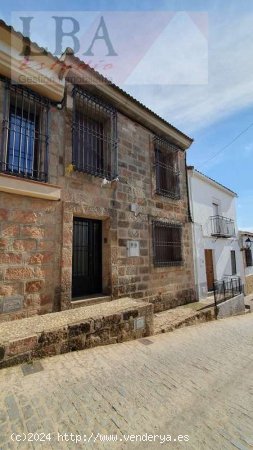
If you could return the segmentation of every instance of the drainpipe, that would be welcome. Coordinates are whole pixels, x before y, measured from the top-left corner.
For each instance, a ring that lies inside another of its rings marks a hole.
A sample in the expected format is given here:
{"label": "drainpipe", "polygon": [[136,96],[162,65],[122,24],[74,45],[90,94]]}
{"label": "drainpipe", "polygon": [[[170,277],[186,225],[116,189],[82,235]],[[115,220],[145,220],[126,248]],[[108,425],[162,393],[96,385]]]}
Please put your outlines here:
{"label": "drainpipe", "polygon": [[195,231],[195,227],[196,225],[192,217],[192,193],[190,180],[190,176],[192,176],[187,172],[195,170],[193,166],[189,166],[189,168],[187,168],[186,157],[185,155],[186,182],[187,186],[188,206],[188,210],[189,222],[191,222],[192,237],[193,251],[194,274],[194,275],[197,300],[200,300],[199,285],[198,271],[197,268],[198,267],[197,260],[196,242]]}
{"label": "drainpipe", "polygon": [[188,172],[187,165],[186,156],[186,152],[185,154],[185,164],[186,178],[186,182],[187,198],[188,212],[188,216],[189,222],[193,223],[192,214],[190,205],[189,188]]}

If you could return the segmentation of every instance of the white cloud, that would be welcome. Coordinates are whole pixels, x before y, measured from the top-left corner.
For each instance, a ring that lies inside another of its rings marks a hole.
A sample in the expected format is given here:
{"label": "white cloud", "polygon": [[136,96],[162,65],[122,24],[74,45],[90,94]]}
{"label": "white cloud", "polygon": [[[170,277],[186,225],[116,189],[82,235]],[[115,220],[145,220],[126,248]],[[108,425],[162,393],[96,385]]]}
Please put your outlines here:
{"label": "white cloud", "polygon": [[[156,83],[156,85],[121,85],[127,91],[161,116],[190,135],[194,135],[195,131],[205,127],[237,111],[253,104],[253,63],[252,52],[253,30],[253,12],[235,12],[219,8],[216,13],[212,11],[209,15],[209,35],[208,39],[209,53],[208,84],[191,84],[194,77],[203,83],[203,76],[197,72],[202,70],[204,66],[198,65],[198,52],[204,56],[203,43],[205,39],[197,28],[192,32],[192,21],[184,15],[184,21],[182,21],[183,13],[176,14],[176,18],[181,18],[178,23],[168,27],[171,44],[166,48],[167,39],[162,39],[158,47],[154,41],[155,55],[159,58],[159,48],[162,61],[170,49],[171,53],[168,57],[169,65],[174,64],[177,69],[171,72],[178,75],[169,81],[176,84],[170,85],[158,84],[162,78],[162,70],[170,70],[167,66],[163,68],[159,63],[153,65],[148,69],[147,64],[147,58],[143,57],[129,81],[134,82],[145,83],[148,71],[152,72],[148,77],[148,82]],[[50,50],[54,49],[50,21],[40,18],[40,25],[32,32],[32,39],[36,40],[40,45],[48,45]],[[94,18],[94,12],[85,12],[82,18],[82,25],[88,25]],[[185,43],[187,51],[179,55],[178,46],[180,42]],[[19,15],[15,12],[12,16],[15,25],[20,23]],[[179,26],[184,24],[185,36],[179,36]],[[185,76],[185,67],[191,72],[189,77]],[[195,37],[187,43],[185,37]],[[77,18],[81,20],[81,16],[79,13]],[[170,34],[173,29],[178,31]],[[46,41],[50,38],[51,45]],[[182,85],[182,81],[189,84]]]}
{"label": "white cloud", "polygon": [[241,13],[241,15],[233,16],[220,12],[219,16],[209,14],[209,80],[207,85],[189,86],[143,86],[127,87],[130,93],[170,122],[191,133],[196,130],[215,122],[237,110],[245,108],[253,103],[253,65],[252,50],[253,30],[252,26],[253,20],[253,13]]}
{"label": "white cloud", "polygon": [[125,83],[130,85],[143,84],[147,85],[154,84],[165,85],[206,84],[208,81],[208,51],[207,40],[201,31],[191,18],[189,14],[185,12],[177,12],[168,24],[162,31],[153,43],[137,65],[131,72]]}

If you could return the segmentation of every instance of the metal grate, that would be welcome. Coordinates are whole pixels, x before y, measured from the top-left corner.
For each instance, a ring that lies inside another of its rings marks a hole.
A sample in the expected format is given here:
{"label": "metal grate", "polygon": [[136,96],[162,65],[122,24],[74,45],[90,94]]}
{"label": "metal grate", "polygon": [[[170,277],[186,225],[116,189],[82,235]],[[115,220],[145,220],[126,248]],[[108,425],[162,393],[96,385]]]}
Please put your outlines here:
{"label": "metal grate", "polygon": [[153,258],[154,266],[160,267],[165,266],[180,265],[183,263],[182,254],[182,225],[173,224],[159,221],[153,221]]}
{"label": "metal grate", "polygon": [[39,372],[44,370],[43,366],[42,365],[39,361],[33,361],[35,362],[23,364],[21,367],[24,376],[25,376]]}
{"label": "metal grate", "polygon": [[29,90],[18,85],[11,85],[9,81],[5,81],[5,88],[4,106],[3,123],[3,136],[0,154],[0,170],[9,174],[46,182],[48,177],[48,145],[49,141],[48,128],[48,114],[50,102],[46,99],[41,97]]}
{"label": "metal grate", "polygon": [[102,222],[97,220],[87,219],[74,217],[73,224],[73,250],[72,273],[72,297],[75,298],[85,295],[98,293],[102,293]]}
{"label": "metal grate", "polygon": [[156,193],[165,196],[175,199],[180,199],[180,173],[178,169],[178,151],[180,150],[165,140],[156,136],[154,139],[155,145],[155,157],[156,179]]}
{"label": "metal grate", "polygon": [[233,220],[219,215],[215,215],[210,217],[211,225],[211,233],[213,236],[222,237],[230,237],[235,236],[235,225]]}
{"label": "metal grate", "polygon": [[95,176],[102,177],[111,180],[117,176],[117,115],[116,110],[112,106],[108,105],[79,88],[75,87],[73,90],[74,106],[73,111],[73,124],[72,128],[73,144],[73,164],[76,170],[91,174]]}
{"label": "metal grate", "polygon": [[242,286],[240,277],[231,277],[233,278],[226,279],[219,281],[215,281],[213,286],[214,290],[214,294],[215,306],[217,306],[217,304],[221,303],[242,293]]}
{"label": "metal grate", "polygon": [[154,342],[149,339],[145,338],[141,338],[140,340],[139,338],[139,342],[143,344],[144,345],[149,345],[154,344],[152,343]]}

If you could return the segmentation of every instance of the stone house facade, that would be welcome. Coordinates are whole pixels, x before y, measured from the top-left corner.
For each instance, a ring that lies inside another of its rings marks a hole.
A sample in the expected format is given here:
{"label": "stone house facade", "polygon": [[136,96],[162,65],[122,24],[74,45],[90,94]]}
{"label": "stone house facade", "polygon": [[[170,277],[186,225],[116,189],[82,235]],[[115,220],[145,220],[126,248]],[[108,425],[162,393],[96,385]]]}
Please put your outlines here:
{"label": "stone house facade", "polygon": [[[68,50],[61,62],[49,54],[45,56],[44,81],[34,71],[34,66],[26,68],[26,76],[20,75],[20,63],[8,68],[0,66],[0,114],[3,125],[0,132],[0,321],[15,319],[62,310],[127,296],[152,302],[156,312],[195,300],[191,228],[189,213],[185,153],[192,140],[77,59]],[[20,36],[1,23],[6,44],[0,48],[2,59],[12,32],[16,40],[17,51],[22,44]],[[18,83],[10,84],[10,78]]]}

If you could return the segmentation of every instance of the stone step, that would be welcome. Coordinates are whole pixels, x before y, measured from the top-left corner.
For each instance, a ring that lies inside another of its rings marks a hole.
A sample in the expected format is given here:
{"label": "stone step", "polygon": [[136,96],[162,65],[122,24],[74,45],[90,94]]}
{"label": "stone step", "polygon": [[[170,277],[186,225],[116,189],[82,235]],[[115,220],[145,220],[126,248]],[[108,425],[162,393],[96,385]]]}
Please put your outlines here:
{"label": "stone step", "polygon": [[0,331],[0,368],[6,367],[44,357],[97,346],[116,343],[153,335],[153,304],[135,300],[127,297],[120,299],[84,307],[22,319],[2,323]]}
{"label": "stone step", "polygon": [[172,331],[179,328],[209,321],[215,319],[214,308],[210,307],[203,310],[195,310],[188,307],[178,307],[173,309],[164,311],[160,313],[154,314],[154,334],[158,334]]}

